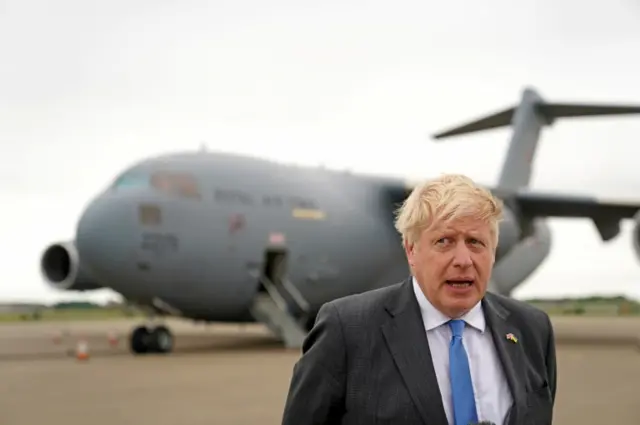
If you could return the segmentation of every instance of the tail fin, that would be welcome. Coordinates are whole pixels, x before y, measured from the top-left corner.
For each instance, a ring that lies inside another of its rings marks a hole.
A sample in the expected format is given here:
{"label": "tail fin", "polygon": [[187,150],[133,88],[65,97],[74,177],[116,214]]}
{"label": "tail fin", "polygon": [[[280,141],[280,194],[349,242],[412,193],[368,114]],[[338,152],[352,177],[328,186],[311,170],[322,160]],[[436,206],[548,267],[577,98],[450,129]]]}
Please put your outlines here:
{"label": "tail fin", "polygon": [[473,121],[434,135],[434,139],[441,139],[453,136],[512,125],[513,131],[507,153],[498,184],[499,188],[511,191],[515,191],[529,185],[532,171],[532,164],[542,127],[546,125],[552,125],[556,118],[569,117],[619,115],[640,113],[640,106],[571,104],[559,103],[546,103],[534,88],[525,88],[520,103],[516,106]]}

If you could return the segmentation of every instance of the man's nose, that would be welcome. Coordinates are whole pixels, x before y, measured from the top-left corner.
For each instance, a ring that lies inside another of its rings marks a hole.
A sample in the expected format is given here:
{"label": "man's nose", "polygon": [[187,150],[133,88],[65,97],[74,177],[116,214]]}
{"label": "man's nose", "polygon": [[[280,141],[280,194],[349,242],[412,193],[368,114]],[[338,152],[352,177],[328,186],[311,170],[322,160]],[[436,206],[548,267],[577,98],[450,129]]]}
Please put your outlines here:
{"label": "man's nose", "polygon": [[468,247],[463,243],[459,243],[456,247],[454,259],[454,266],[461,267],[468,267],[472,265],[471,253]]}

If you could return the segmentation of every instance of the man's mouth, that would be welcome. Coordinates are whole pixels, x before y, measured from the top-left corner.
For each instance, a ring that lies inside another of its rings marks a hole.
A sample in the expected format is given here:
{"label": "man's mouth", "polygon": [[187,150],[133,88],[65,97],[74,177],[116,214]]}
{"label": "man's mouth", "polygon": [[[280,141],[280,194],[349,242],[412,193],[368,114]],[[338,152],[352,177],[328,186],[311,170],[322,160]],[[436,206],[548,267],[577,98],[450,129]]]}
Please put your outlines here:
{"label": "man's mouth", "polygon": [[458,288],[462,288],[471,286],[474,282],[474,280],[469,278],[460,278],[458,279],[454,279],[446,280],[446,284],[453,287]]}

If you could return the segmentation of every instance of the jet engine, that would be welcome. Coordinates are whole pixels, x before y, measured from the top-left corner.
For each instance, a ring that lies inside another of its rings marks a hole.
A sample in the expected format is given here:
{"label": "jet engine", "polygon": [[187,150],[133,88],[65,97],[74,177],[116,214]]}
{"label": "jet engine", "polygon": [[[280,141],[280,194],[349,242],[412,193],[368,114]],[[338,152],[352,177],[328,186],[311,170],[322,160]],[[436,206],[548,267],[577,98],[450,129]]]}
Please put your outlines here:
{"label": "jet engine", "polygon": [[[514,289],[534,272],[539,267],[549,254],[551,249],[551,232],[546,222],[542,219],[535,219],[532,224],[532,231],[530,235],[502,248],[503,255],[497,256],[497,260],[493,270],[489,290],[504,295],[509,296]],[[500,239],[502,243],[502,235]]]}
{"label": "jet engine", "polygon": [[632,241],[634,252],[639,260],[640,258],[640,212],[635,214],[633,219],[635,223],[632,233]]}
{"label": "jet engine", "polygon": [[55,288],[60,290],[79,291],[86,291],[99,289],[103,288],[90,275],[90,273],[81,264],[78,252],[73,242],[60,242],[51,245],[45,249],[41,258],[41,273],[48,284]]}
{"label": "jet engine", "polygon": [[500,224],[499,233],[499,238],[496,256],[498,259],[503,257],[513,246],[517,244],[521,236],[521,229],[515,215],[512,210],[505,206],[503,210],[503,219]]}

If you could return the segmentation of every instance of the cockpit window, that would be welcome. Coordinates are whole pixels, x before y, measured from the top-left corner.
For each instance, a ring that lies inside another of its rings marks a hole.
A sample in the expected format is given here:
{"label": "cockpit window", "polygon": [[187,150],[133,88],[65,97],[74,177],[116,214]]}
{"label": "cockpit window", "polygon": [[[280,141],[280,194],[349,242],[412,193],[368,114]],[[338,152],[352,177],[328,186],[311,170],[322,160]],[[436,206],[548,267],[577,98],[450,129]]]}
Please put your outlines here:
{"label": "cockpit window", "polygon": [[130,188],[147,188],[151,187],[164,193],[171,195],[195,199],[201,199],[201,194],[196,180],[194,176],[188,173],[180,172],[159,171],[149,175],[149,172],[128,172],[116,178],[111,187],[112,190],[118,190]]}
{"label": "cockpit window", "polygon": [[170,172],[163,172],[165,171],[152,174],[151,179],[151,186],[156,189],[165,193],[178,196],[196,199],[201,199],[201,194],[198,185],[194,176],[186,173]]}
{"label": "cockpit window", "polygon": [[133,173],[126,173],[116,179],[112,186],[113,189],[129,188],[134,187],[149,187],[149,180],[148,175]]}

